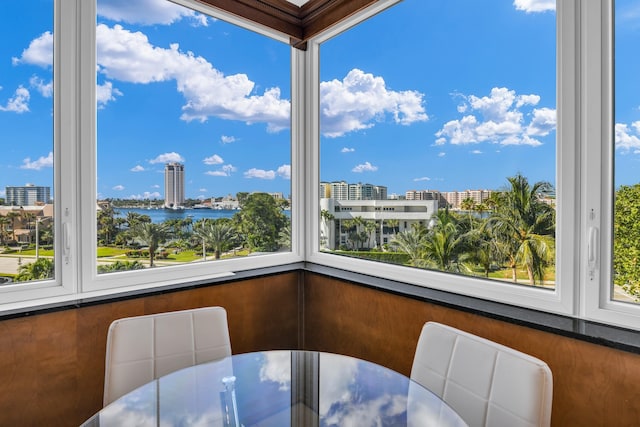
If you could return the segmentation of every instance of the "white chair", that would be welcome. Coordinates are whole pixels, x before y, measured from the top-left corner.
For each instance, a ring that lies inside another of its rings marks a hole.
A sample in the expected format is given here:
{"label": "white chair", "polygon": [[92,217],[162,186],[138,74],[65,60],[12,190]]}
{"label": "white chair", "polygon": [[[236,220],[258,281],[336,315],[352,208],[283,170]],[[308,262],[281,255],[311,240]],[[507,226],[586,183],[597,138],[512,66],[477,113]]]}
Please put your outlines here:
{"label": "white chair", "polygon": [[526,354],[488,340],[445,325],[428,321],[424,326],[418,341],[411,372],[411,379],[419,383],[439,396],[461,416],[469,426],[505,426],[509,427],[528,426],[550,426],[552,399],[552,373],[545,362]]}
{"label": "white chair", "polygon": [[116,320],[111,324],[108,331],[105,364],[105,380],[103,402],[105,406],[125,394],[159,377],[186,367],[231,356],[231,350],[226,311],[223,307],[207,307],[196,309],[125,318]]}

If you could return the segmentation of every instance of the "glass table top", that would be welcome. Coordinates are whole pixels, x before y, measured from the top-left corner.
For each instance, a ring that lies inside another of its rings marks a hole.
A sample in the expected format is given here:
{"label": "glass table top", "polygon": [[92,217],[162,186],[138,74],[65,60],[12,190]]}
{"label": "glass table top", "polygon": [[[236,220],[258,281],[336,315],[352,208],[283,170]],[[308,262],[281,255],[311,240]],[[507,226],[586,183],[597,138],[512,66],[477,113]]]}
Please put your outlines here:
{"label": "glass table top", "polygon": [[82,425],[84,426],[218,426],[229,427],[272,426],[276,427],[303,426],[465,426],[464,421],[437,396],[405,376],[379,365],[352,357],[328,353],[304,351],[269,351],[235,355],[219,361],[193,366],[170,374],[136,389],[107,406]]}

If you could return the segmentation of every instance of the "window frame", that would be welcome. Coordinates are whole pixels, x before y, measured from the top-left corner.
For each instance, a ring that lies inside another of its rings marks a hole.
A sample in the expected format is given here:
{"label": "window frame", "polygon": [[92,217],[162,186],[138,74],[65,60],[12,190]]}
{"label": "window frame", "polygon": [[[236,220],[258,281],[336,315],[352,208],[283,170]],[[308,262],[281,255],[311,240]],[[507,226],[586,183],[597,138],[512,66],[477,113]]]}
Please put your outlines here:
{"label": "window frame", "polygon": [[310,228],[313,232],[307,233],[307,261],[319,264],[392,280],[400,279],[406,283],[539,310],[573,316],[577,314],[575,302],[578,278],[578,256],[574,251],[578,241],[579,223],[576,222],[578,195],[575,190],[578,182],[578,163],[574,160],[577,150],[576,113],[578,90],[576,86],[577,58],[575,53],[578,4],[573,0],[557,2],[557,59],[556,63],[557,85],[557,109],[558,119],[556,151],[559,166],[562,160],[562,168],[557,165],[557,224],[556,287],[554,291],[513,284],[506,284],[489,280],[376,262],[320,252],[319,231],[319,161],[320,157],[319,116],[319,66],[321,59],[320,51],[322,43],[348,30],[363,21],[395,5],[398,0],[383,0],[309,40],[308,44],[309,64],[307,78],[311,100],[308,104],[312,112],[309,127],[313,163],[307,165],[311,181],[307,191]]}
{"label": "window frame", "polygon": [[[300,215],[298,189],[293,186],[300,168],[294,165],[299,145],[295,137],[299,124],[294,122],[294,113],[298,108],[297,94],[292,91],[291,108],[291,184],[292,203],[291,210],[292,232],[292,247],[290,252],[265,254],[250,257],[174,266],[125,272],[97,274],[97,240],[96,206],[83,205],[82,217],[88,220],[82,221],[81,232],[81,288],[83,292],[99,291],[129,287],[135,288],[171,285],[189,281],[214,279],[233,275],[235,271],[254,269],[302,261],[298,241],[300,234],[294,231],[298,226]],[[97,168],[97,152],[95,91],[92,91],[93,114],[90,120],[80,121],[86,127],[84,135],[91,135],[93,143],[85,145],[81,164],[82,176],[91,178],[87,184],[81,188],[79,194],[80,200],[97,200],[96,172]],[[289,44],[289,39],[281,34],[269,29],[246,21],[214,8],[206,6],[193,0],[179,0],[174,3],[225,21],[249,31],[253,31],[282,43]],[[93,27],[90,33],[90,39],[83,48],[85,70],[96,70],[95,38],[96,0],[90,2],[94,8],[91,12]],[[87,79],[86,84],[93,89],[96,83],[95,73],[84,72]],[[292,52],[291,67],[291,88],[296,87]]]}
{"label": "window frame", "polygon": [[[136,271],[101,274],[97,274],[97,225],[96,221],[97,163],[96,46],[96,29],[97,7],[96,0],[54,0],[54,166],[55,235],[56,267],[56,279],[3,287],[0,291],[3,301],[0,310],[14,310],[40,304],[57,303],[71,300],[194,282],[200,282],[233,276],[235,272],[295,263],[303,261],[301,239],[304,222],[302,197],[303,167],[304,153],[301,142],[304,126],[300,118],[304,116],[300,100],[304,94],[304,82],[299,82],[301,55],[290,46],[291,94],[291,125],[290,136],[292,205],[291,210],[291,251],[264,255]],[[192,0],[177,0],[176,3],[288,45],[289,38],[278,32]]]}
{"label": "window frame", "polygon": [[604,0],[600,2],[584,2],[581,7],[582,23],[581,34],[582,74],[584,93],[581,129],[583,137],[583,185],[582,190],[584,201],[582,208],[583,224],[581,231],[584,241],[582,248],[582,269],[581,288],[583,295],[581,302],[581,316],[604,323],[640,329],[640,305],[612,300],[613,284],[612,276],[614,201],[614,167],[615,149],[614,126],[615,121],[613,100],[615,95],[614,76],[614,0]]}

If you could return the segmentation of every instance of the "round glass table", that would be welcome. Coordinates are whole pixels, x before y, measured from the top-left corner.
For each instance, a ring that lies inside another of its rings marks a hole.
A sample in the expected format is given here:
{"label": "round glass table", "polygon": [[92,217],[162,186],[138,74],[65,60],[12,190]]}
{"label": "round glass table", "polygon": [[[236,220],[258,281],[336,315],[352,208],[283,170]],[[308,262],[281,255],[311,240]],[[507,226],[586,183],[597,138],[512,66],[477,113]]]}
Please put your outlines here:
{"label": "round glass table", "polygon": [[320,352],[287,350],[240,354],[224,359],[183,369],[155,380],[125,395],[104,408],[83,424],[83,426],[216,426],[230,427],[271,426],[278,427],[299,426],[466,426],[463,420],[436,395],[403,375],[376,364],[348,356]]}

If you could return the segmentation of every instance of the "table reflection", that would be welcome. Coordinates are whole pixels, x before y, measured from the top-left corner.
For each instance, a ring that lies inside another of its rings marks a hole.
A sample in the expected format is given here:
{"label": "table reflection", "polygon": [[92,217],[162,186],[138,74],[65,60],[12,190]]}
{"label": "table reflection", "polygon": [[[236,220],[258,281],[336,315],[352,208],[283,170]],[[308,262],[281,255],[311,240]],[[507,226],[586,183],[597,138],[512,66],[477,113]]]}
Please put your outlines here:
{"label": "table reflection", "polygon": [[294,426],[326,427],[341,426],[465,426],[457,414],[432,393],[398,373],[378,365],[351,357],[327,353],[299,351],[271,351],[237,355],[220,361],[195,366],[172,373],[135,390],[107,406],[83,425],[90,426],[219,426],[224,427],[275,426],[279,427]]}

